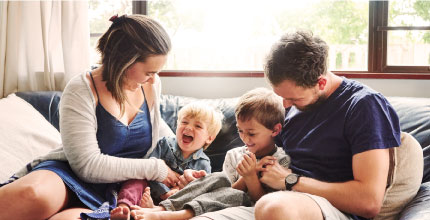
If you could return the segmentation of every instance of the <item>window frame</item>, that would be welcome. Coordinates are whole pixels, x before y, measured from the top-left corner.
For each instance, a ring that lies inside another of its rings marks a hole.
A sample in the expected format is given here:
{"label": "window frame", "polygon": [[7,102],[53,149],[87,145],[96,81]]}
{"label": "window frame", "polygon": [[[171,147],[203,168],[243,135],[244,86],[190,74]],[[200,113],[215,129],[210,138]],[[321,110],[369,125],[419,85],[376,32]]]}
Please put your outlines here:
{"label": "window frame", "polygon": [[[388,26],[388,8],[389,1],[369,1],[369,30],[368,53],[368,71],[332,71],[333,73],[350,78],[362,78],[385,79],[430,79],[430,66],[391,66],[387,65],[387,31],[408,30],[430,30],[430,26],[410,26],[396,27]],[[263,71],[201,71],[179,70],[164,70],[159,73],[160,76],[177,77],[264,77]],[[132,7],[132,13],[147,14],[147,1],[137,1],[133,0]]]}

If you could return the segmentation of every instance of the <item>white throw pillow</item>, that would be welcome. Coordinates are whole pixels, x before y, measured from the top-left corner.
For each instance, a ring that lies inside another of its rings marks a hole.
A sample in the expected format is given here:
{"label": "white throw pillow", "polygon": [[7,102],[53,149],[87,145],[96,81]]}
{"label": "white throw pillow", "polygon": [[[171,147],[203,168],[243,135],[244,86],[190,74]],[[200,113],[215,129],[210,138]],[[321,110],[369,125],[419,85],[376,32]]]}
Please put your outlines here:
{"label": "white throw pillow", "polygon": [[60,133],[29,103],[13,94],[1,99],[0,100],[0,182],[5,182],[8,178],[35,158],[45,154],[61,145],[61,140]]}

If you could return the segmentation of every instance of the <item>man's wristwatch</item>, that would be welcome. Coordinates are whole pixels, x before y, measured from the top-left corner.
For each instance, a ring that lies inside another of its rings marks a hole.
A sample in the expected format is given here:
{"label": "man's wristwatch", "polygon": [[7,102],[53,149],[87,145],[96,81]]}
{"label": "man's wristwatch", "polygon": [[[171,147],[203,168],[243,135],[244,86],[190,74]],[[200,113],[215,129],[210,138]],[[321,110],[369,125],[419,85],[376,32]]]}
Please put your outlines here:
{"label": "man's wristwatch", "polygon": [[286,177],[285,178],[285,182],[286,190],[291,191],[293,186],[297,184],[299,180],[299,179],[301,176],[297,174],[292,173],[290,174]]}

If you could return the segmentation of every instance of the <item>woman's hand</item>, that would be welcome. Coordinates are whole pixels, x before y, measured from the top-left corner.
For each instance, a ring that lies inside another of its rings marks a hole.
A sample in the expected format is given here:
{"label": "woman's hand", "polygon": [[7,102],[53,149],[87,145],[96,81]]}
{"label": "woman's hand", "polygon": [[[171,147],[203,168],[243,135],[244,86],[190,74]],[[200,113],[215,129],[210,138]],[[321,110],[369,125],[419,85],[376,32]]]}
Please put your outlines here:
{"label": "woman's hand", "polygon": [[189,183],[196,179],[203,177],[207,175],[206,171],[202,170],[198,171],[189,169],[187,169],[183,172],[185,173],[179,177],[179,181],[178,183],[179,189],[181,189],[183,188]]}
{"label": "woman's hand", "polygon": [[179,177],[181,176],[177,173],[173,171],[166,165],[168,169],[168,173],[166,178],[162,183],[166,185],[166,186],[170,188],[176,186],[179,181]]}

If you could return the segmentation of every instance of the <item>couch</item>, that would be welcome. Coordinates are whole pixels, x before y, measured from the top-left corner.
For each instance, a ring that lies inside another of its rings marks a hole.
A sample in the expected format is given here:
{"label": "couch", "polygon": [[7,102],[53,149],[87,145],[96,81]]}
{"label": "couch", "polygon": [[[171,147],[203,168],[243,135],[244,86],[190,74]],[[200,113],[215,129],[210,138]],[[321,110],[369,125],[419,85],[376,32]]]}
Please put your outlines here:
{"label": "couch", "polygon": [[[58,122],[58,106],[61,96],[61,92],[18,92],[10,97],[0,99],[0,121],[0,132],[7,130],[6,126],[13,126],[9,133],[14,133],[12,129],[21,129],[20,126],[30,126],[22,133],[22,137],[0,133],[0,139],[12,139],[13,145],[10,149],[23,148],[19,152],[21,160],[16,160],[17,155],[10,154],[6,155],[0,154],[0,163],[11,163],[7,160],[18,162],[20,167],[25,164],[35,156],[42,154],[57,146],[61,140],[59,140],[58,130],[60,130]],[[402,97],[387,97],[399,116],[402,131],[407,132],[413,136],[420,144],[423,150],[424,160],[424,172],[421,186],[416,196],[402,211],[399,219],[404,220],[417,220],[430,219],[430,98]],[[234,115],[234,108],[238,98],[218,99],[199,99],[188,97],[169,95],[163,95],[160,108],[162,117],[174,132],[176,128],[176,122],[178,110],[187,103],[198,100],[217,107],[221,110],[225,117],[222,129],[213,144],[205,151],[210,158],[213,171],[221,171],[226,151],[235,147],[242,146],[243,144],[238,135],[236,128],[236,123]],[[19,108],[27,108],[26,112],[30,111],[35,112],[33,117],[13,119],[16,111],[20,114],[18,110],[9,110],[8,116],[4,116],[2,108],[8,109],[17,101],[21,102]],[[10,175],[15,167],[6,171],[10,173],[0,173],[0,181],[5,181],[5,175]],[[3,120],[10,121],[13,120],[22,120],[22,125],[18,122],[8,123],[3,123]],[[34,152],[34,147],[38,147],[43,144],[41,152]],[[33,125],[37,123],[45,125]],[[51,145],[47,149],[45,145]],[[27,144],[17,143],[20,141]],[[5,146],[0,145],[0,147],[5,148]],[[8,165],[9,168],[14,166]]]}

